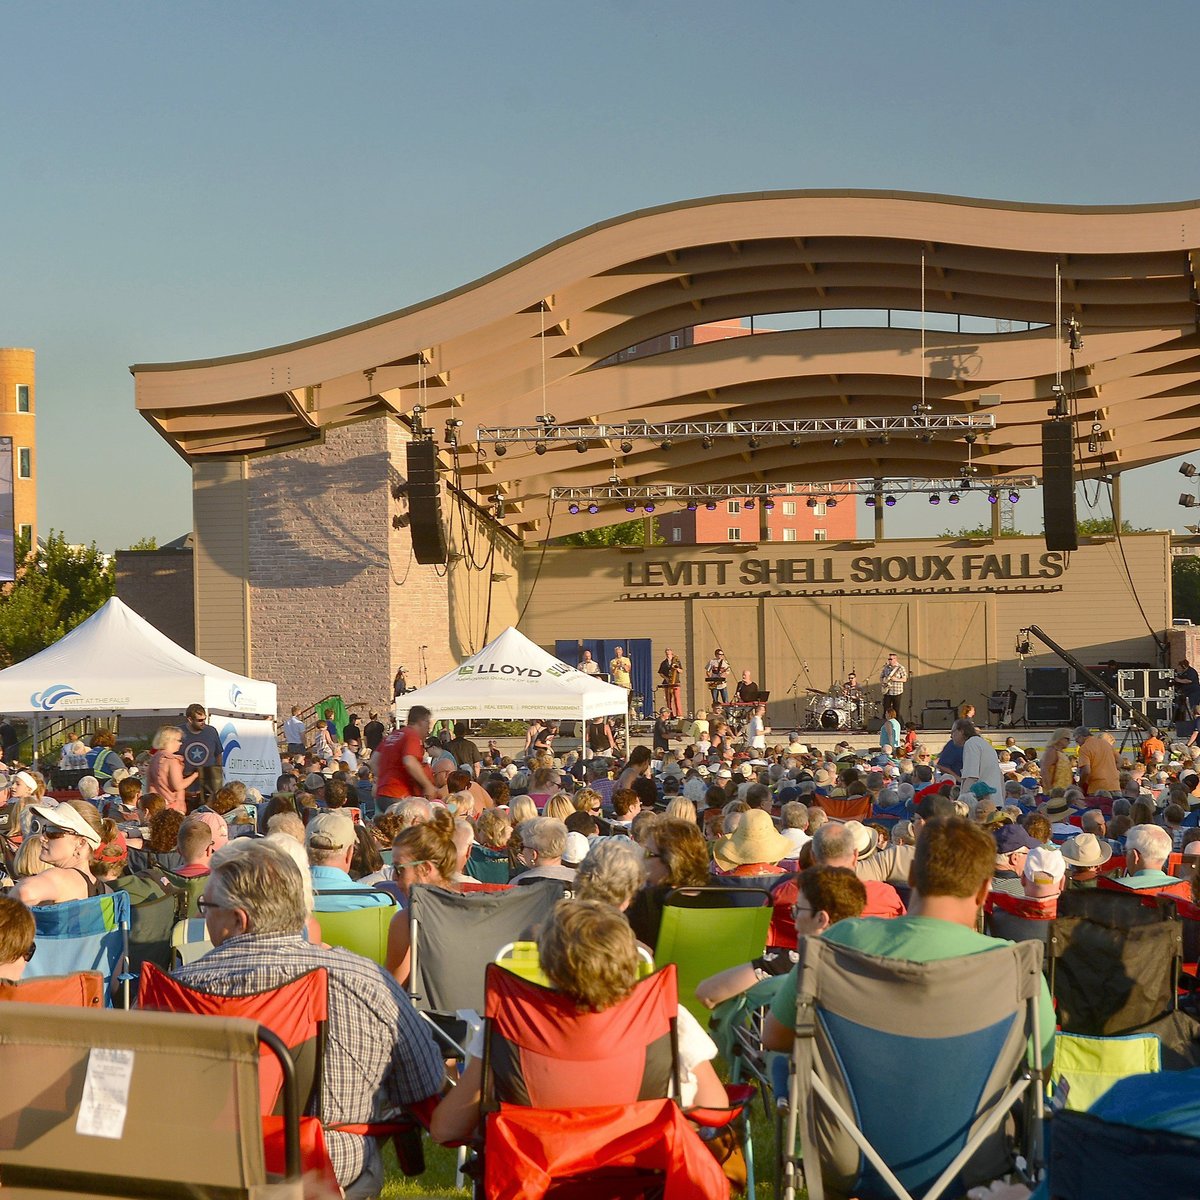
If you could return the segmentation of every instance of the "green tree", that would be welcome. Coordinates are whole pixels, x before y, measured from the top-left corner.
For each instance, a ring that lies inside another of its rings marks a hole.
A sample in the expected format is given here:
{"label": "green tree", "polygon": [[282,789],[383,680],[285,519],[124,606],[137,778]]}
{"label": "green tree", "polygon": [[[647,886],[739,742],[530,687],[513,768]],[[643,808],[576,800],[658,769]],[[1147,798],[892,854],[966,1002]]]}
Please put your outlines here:
{"label": "green tree", "polygon": [[[1113,535],[1114,531],[1114,523],[1112,517],[1106,518],[1087,518],[1077,521],[1077,530],[1081,537]],[[947,539],[962,538],[990,538],[994,536],[990,526],[978,526],[956,530],[944,530],[940,536]],[[1127,520],[1122,520],[1121,535],[1147,532],[1144,528],[1134,526]],[[1016,530],[999,532],[1001,537],[1018,537],[1039,536],[1035,534],[1028,534]]]}
{"label": "green tree", "polygon": [[657,520],[652,518],[652,530],[649,543],[646,539],[646,521],[640,517],[617,524],[580,531],[555,540],[555,544],[573,546],[596,547],[608,547],[663,544],[664,540],[658,533]]}
{"label": "green tree", "polygon": [[159,549],[156,537],[152,536],[148,536],[140,539],[130,545],[127,549],[131,551],[153,551]]}
{"label": "green tree", "polygon": [[1177,555],[1172,558],[1171,570],[1172,578],[1173,617],[1190,619],[1194,623],[1200,624],[1200,556],[1192,555]]}
{"label": "green tree", "polygon": [[16,581],[0,589],[0,667],[22,660],[49,646],[87,618],[115,593],[114,563],[93,544],[87,547],[69,544],[61,533],[51,532],[44,545],[20,558]]}

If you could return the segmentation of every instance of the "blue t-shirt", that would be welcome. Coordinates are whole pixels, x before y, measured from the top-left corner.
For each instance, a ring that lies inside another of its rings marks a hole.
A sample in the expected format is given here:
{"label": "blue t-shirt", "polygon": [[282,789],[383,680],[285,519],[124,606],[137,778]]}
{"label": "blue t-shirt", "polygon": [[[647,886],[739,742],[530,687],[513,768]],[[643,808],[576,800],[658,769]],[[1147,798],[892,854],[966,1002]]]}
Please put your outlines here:
{"label": "blue t-shirt", "polygon": [[958,745],[951,739],[943,749],[937,760],[937,766],[951,770],[961,775],[963,767],[963,746]]}
{"label": "blue t-shirt", "polygon": [[189,771],[221,764],[221,745],[218,733],[212,725],[206,723],[197,733],[185,726],[180,752]]}
{"label": "blue t-shirt", "polygon": [[325,865],[311,866],[312,883],[315,893],[325,890],[348,891],[362,894],[344,895],[314,895],[314,912],[346,912],[368,907],[393,904],[393,899],[386,894],[354,880],[345,872],[338,868]]}

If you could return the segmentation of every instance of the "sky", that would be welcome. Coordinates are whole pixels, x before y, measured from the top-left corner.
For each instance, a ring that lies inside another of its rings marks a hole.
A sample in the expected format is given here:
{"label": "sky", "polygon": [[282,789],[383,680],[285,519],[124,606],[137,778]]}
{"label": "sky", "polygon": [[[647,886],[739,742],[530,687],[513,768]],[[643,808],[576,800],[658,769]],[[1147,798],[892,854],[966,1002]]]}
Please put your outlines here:
{"label": "sky", "polygon": [[[722,193],[795,188],[901,189],[1045,203],[1148,203],[1200,198],[1200,168],[1192,93],[1200,7],[1192,3],[1039,2],[633,2],[342,2],[47,3],[12,0],[5,4],[0,176],[0,344],[36,348],[40,527],[110,550],[151,535],[164,542],[191,528],[189,468],[135,412],[129,364],[239,353],[308,337],[404,307],[476,278],[588,224],[654,204]],[[1191,515],[1179,505],[1177,461],[1126,476],[1124,514],[1137,526],[1181,529]],[[907,500],[903,532],[936,536],[948,517]],[[1040,506],[1031,495],[1015,511],[1020,529],[1040,529]],[[985,522],[986,501],[958,506],[953,525]]]}

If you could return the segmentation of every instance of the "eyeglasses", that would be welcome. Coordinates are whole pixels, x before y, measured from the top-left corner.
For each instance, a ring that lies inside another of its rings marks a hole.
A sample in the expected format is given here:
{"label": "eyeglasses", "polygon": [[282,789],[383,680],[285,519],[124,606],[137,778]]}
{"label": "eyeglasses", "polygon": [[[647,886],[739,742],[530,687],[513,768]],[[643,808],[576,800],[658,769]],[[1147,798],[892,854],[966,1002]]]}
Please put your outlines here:
{"label": "eyeglasses", "polygon": [[645,851],[643,856],[647,859],[651,859],[662,860],[663,857],[661,853]]}
{"label": "eyeglasses", "polygon": [[36,942],[33,942],[21,956],[26,962],[31,961],[36,951]]}
{"label": "eyeglasses", "polygon": [[196,903],[197,911],[201,917],[206,916],[210,912],[219,910],[225,907],[214,902],[204,897],[200,897]]}
{"label": "eyeglasses", "polygon": [[416,860],[411,862],[393,863],[393,870],[397,871],[405,869],[414,869],[422,865],[426,865],[430,860]]}

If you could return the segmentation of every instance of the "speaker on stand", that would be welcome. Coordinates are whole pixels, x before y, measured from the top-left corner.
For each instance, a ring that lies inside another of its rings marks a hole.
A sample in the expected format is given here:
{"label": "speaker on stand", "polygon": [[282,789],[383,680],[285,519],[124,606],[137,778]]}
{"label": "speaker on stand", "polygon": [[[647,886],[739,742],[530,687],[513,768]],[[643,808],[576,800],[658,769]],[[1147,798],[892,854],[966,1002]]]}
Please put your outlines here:
{"label": "speaker on stand", "polygon": [[1044,531],[1047,551],[1074,551],[1079,547],[1076,518],[1074,464],[1074,427],[1072,421],[1064,419],[1046,421],[1042,427],[1042,478]]}
{"label": "speaker on stand", "polygon": [[446,565],[448,556],[442,513],[436,447],[431,434],[415,438],[407,444],[406,455],[411,542],[415,560],[422,565]]}

